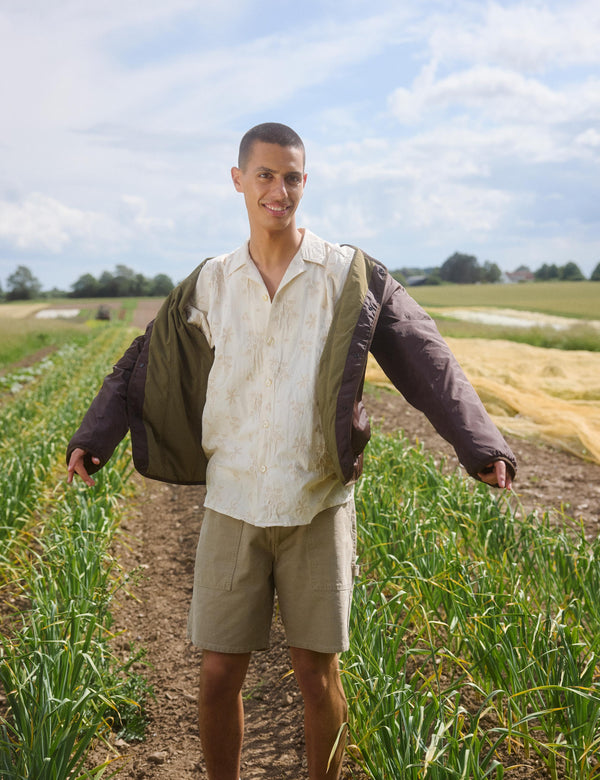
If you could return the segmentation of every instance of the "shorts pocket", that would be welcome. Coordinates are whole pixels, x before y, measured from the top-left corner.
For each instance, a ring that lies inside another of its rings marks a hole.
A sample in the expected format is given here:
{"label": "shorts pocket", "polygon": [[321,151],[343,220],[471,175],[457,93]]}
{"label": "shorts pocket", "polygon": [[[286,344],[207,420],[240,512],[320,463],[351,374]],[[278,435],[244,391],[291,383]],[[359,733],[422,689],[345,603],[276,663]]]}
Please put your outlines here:
{"label": "shorts pocket", "polygon": [[243,527],[243,521],[220,514],[210,510],[206,510],[201,528],[196,555],[195,572],[195,586],[204,588],[231,591],[237,563]]}
{"label": "shorts pocket", "polygon": [[354,569],[356,561],[356,537],[355,514],[353,501],[343,505],[326,510],[317,515],[307,528],[309,571],[312,590],[343,591],[349,590],[353,587]]}

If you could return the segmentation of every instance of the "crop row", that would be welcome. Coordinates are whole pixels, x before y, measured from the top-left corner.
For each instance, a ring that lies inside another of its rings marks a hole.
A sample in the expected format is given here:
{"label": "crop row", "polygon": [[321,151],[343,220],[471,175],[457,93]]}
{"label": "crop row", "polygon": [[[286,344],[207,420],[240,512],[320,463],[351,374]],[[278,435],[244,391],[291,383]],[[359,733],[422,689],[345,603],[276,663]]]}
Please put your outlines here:
{"label": "crop row", "polygon": [[119,522],[119,497],[124,494],[129,460],[124,444],[89,492],[83,487],[64,488],[64,453],[66,441],[98,385],[109,361],[121,352],[129,334],[122,328],[108,328],[98,333],[87,348],[64,348],[53,355],[51,367],[9,402],[5,401],[0,411],[3,435],[0,452],[3,462],[0,484],[0,548],[3,637],[0,646],[0,686],[3,696],[0,724],[0,776],[9,780],[56,780],[91,777],[101,772],[103,767],[87,767],[87,749],[114,728],[130,736],[140,736],[143,711],[137,700],[143,697],[144,685],[132,669],[139,656],[134,652],[126,664],[116,658],[110,650],[112,620],[109,606],[116,590],[125,586],[126,578],[108,552]]}
{"label": "crop row", "polygon": [[523,513],[482,485],[473,486],[459,475],[445,476],[432,458],[408,446],[404,439],[376,436],[371,444],[365,476],[356,490],[363,575],[356,589],[351,649],[345,661],[344,680],[351,704],[353,751],[374,780],[394,777],[439,779],[503,777],[506,766],[543,762],[552,778],[587,780],[600,777],[600,606],[600,541],[588,542],[582,529],[563,518]]}

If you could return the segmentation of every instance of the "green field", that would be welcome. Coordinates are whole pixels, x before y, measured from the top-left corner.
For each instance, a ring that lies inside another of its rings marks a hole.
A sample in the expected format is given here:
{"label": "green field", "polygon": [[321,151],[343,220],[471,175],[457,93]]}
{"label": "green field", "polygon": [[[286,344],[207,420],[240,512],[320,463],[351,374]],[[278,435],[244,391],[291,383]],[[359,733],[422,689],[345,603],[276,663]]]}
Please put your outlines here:
{"label": "green field", "polygon": [[[120,298],[104,301],[85,299],[63,299],[6,303],[0,305],[0,371],[19,361],[42,351],[53,350],[66,343],[76,342],[81,344],[92,335],[96,327],[106,327],[107,322],[95,320],[96,313],[101,302],[111,305],[113,322],[121,324],[129,324],[138,304],[139,298]],[[33,309],[48,308],[63,308],[67,306],[81,309],[79,315],[72,319],[38,319],[31,313]]]}
{"label": "green field", "polygon": [[600,319],[600,284],[593,282],[567,282],[555,283],[544,283],[422,286],[409,288],[410,295],[424,307],[465,307],[484,306],[531,311],[580,319]]}

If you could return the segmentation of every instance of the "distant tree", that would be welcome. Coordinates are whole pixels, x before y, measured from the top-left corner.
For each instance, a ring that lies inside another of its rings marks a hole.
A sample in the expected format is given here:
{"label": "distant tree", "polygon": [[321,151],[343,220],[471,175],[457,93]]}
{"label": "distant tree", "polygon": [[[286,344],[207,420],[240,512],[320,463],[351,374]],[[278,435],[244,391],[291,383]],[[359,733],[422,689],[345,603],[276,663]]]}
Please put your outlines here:
{"label": "distant tree", "polygon": [[117,297],[117,284],[114,275],[108,271],[104,271],[100,276],[98,280],[98,297]]}
{"label": "distant tree", "polygon": [[174,285],[170,277],[165,274],[158,274],[150,281],[150,290],[149,294],[155,296],[165,296],[169,294],[173,288]]}
{"label": "distant tree", "polygon": [[76,282],[71,285],[72,290],[71,297],[82,298],[94,297],[98,295],[99,288],[100,286],[98,281],[91,273],[86,273],[80,277]]}
{"label": "distant tree", "polygon": [[440,269],[435,267],[426,277],[424,284],[429,286],[440,285],[444,283],[440,275]]}
{"label": "distant tree", "polygon": [[548,281],[558,279],[560,275],[559,268],[555,263],[550,265],[545,263],[539,269],[534,272],[535,279],[539,281]]}
{"label": "distant tree", "polygon": [[7,300],[29,300],[38,297],[41,291],[41,285],[38,279],[32,273],[30,269],[24,266],[18,266],[15,272],[8,277],[7,282]]}
{"label": "distant tree", "polygon": [[560,279],[563,281],[580,281],[585,280],[585,277],[581,271],[577,264],[571,261],[564,266],[560,268]]}
{"label": "distant tree", "polygon": [[139,273],[134,276],[134,278],[132,281],[131,291],[130,295],[141,296],[147,296],[151,294],[151,280],[147,279],[143,274]]}
{"label": "distant tree", "polygon": [[557,264],[543,264],[541,268],[534,272],[535,279],[542,281],[555,280],[559,278],[559,270]]}
{"label": "distant tree", "polygon": [[43,293],[43,296],[50,299],[61,298],[66,298],[71,294],[67,291],[54,287],[49,290]]}
{"label": "distant tree", "polygon": [[119,297],[131,296],[136,295],[136,275],[134,270],[124,265],[120,264],[116,266],[114,275],[115,295]]}
{"label": "distant tree", "polygon": [[392,271],[390,275],[403,286],[406,286],[406,274],[401,270],[394,270],[396,271]]}
{"label": "distant tree", "polygon": [[600,281],[600,263],[598,263],[591,275],[590,280],[593,281]]}
{"label": "distant tree", "polygon": [[487,283],[496,283],[500,281],[502,277],[502,272],[498,265],[489,261],[486,261],[481,269],[480,280]]}
{"label": "distant tree", "polygon": [[456,283],[467,284],[479,282],[481,277],[481,269],[475,256],[456,252],[444,262],[440,269],[440,276],[442,280]]}

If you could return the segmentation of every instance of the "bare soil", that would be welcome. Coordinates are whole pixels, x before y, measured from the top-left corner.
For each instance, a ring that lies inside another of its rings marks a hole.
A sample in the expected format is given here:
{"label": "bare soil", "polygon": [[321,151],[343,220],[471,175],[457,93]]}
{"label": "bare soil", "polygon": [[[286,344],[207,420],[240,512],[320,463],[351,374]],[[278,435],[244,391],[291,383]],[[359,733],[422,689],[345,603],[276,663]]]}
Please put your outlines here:
{"label": "bare soil", "polygon": [[[147,706],[150,721],[145,742],[128,744],[120,742],[112,747],[122,756],[112,767],[121,766],[118,778],[169,778],[176,780],[205,778],[196,722],[196,695],[200,653],[186,641],[187,610],[191,595],[195,550],[203,509],[203,488],[164,485],[136,478],[140,483],[140,497],[123,523],[119,547],[122,567],[140,572],[140,580],[128,596],[123,596],[114,613],[122,632],[116,643],[125,656],[132,645],[147,647],[148,674],[157,698]],[[294,680],[281,624],[275,619],[271,650],[253,656],[244,691],[246,718],[242,779],[303,780],[307,777],[304,760],[302,702]],[[512,500],[523,503],[524,509],[566,507],[572,515],[580,516],[590,537],[598,534],[600,518],[600,467],[548,447],[527,441],[511,440],[520,468]],[[382,391],[365,397],[373,423],[386,432],[402,429],[413,442],[421,442],[427,450],[444,459],[447,467],[457,466],[453,450],[436,434],[426,419],[396,394]],[[515,780],[537,780],[548,776],[533,760],[510,772]],[[359,768],[347,759],[343,777],[365,780]]]}

